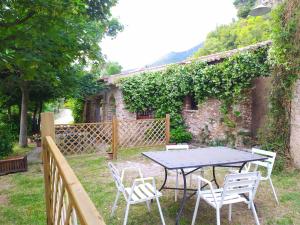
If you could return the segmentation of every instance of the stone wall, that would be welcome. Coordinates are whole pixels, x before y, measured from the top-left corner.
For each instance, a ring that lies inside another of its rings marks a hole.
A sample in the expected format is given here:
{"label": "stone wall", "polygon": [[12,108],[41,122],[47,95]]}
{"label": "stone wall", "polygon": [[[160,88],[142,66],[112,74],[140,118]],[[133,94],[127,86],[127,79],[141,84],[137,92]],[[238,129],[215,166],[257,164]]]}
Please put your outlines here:
{"label": "stone wall", "polygon": [[267,111],[268,107],[268,98],[271,85],[271,80],[270,76],[265,78],[257,78],[253,80],[252,102],[252,118],[251,131],[253,136],[256,136],[259,129],[265,124]]}
{"label": "stone wall", "polygon": [[251,98],[247,98],[245,101],[238,105],[233,108],[234,111],[238,111],[241,113],[240,116],[235,116],[231,113],[229,114],[229,118],[236,123],[236,127],[230,128],[224,124],[224,115],[220,112],[221,102],[215,99],[210,99],[198,106],[198,110],[183,110],[183,115],[185,123],[188,129],[192,134],[195,141],[205,144],[214,144],[229,143],[236,146],[243,146],[244,142],[241,138],[241,136],[245,136],[249,137],[252,119],[251,104],[252,103]]}
{"label": "stone wall", "polygon": [[294,166],[298,168],[300,168],[300,81],[299,79],[296,83],[294,91],[294,95],[292,100],[291,109],[291,127],[290,146],[291,157],[293,160]]}
{"label": "stone wall", "polygon": [[132,120],[136,119],[136,113],[132,113],[127,110],[124,102],[123,97],[122,91],[118,88],[115,88],[113,92],[114,98],[115,96],[116,104],[116,116],[118,119],[125,120]]}

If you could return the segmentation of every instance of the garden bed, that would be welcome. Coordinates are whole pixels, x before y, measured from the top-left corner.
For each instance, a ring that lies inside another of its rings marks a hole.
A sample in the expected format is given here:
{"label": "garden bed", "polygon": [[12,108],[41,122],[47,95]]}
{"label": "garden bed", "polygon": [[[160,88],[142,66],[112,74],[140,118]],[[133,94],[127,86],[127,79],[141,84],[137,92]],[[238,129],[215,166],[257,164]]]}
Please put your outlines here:
{"label": "garden bed", "polygon": [[12,157],[4,160],[0,160],[0,176],[3,175],[7,175],[5,174],[20,172],[27,171],[27,156],[23,156],[21,157]]}

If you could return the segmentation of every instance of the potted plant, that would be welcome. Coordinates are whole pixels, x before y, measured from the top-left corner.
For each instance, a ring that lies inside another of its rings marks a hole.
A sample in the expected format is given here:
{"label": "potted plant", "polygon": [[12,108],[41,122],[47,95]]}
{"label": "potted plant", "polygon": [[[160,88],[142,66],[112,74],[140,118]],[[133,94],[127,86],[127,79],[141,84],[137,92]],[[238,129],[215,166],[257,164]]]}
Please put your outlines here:
{"label": "potted plant", "polygon": [[33,140],[36,144],[37,147],[41,147],[41,135],[37,133],[33,135]]}
{"label": "potted plant", "polygon": [[114,159],[113,158],[113,153],[111,149],[111,147],[108,147],[106,151],[107,155],[107,159],[110,160]]}

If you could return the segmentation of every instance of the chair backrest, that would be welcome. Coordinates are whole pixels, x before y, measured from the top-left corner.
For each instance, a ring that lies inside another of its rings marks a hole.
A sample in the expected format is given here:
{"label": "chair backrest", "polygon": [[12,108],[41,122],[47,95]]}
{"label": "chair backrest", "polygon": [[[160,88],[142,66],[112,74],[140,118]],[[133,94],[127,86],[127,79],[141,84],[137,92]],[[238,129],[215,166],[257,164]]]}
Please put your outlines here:
{"label": "chair backrest", "polygon": [[257,154],[268,157],[268,159],[264,161],[257,161],[253,162],[253,164],[267,168],[268,172],[268,176],[272,176],[271,175],[273,168],[275,162],[276,154],[275,152],[267,151],[255,148],[252,148],[252,153]]}
{"label": "chair backrest", "polygon": [[222,206],[223,202],[226,198],[228,196],[235,194],[249,194],[249,201],[251,201],[254,199],[256,192],[261,176],[259,171],[255,171],[255,172],[232,174],[227,175],[225,178],[220,206]]}
{"label": "chair backrest", "polygon": [[189,148],[190,147],[186,144],[180,144],[176,145],[166,145],[166,151],[173,150],[188,150]]}
{"label": "chair backrest", "polygon": [[108,167],[112,175],[113,179],[115,182],[116,186],[119,191],[124,192],[125,190],[124,186],[122,182],[120,174],[118,170],[114,165],[113,163],[109,162],[108,165]]}

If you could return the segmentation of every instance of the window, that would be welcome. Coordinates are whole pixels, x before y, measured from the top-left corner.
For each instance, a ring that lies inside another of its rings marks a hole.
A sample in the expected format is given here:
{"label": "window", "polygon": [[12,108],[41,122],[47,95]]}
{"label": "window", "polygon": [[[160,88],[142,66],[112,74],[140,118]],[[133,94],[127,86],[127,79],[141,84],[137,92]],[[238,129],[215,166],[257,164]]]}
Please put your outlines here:
{"label": "window", "polygon": [[136,113],[136,118],[137,120],[142,119],[152,119],[154,118],[154,114],[153,110],[148,110],[144,111],[140,111]]}
{"label": "window", "polygon": [[184,110],[198,110],[198,105],[197,101],[196,101],[194,96],[188,95],[189,96],[185,96],[184,101]]}

